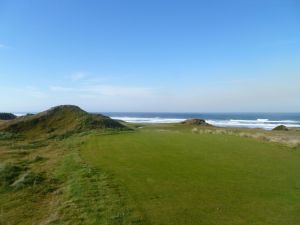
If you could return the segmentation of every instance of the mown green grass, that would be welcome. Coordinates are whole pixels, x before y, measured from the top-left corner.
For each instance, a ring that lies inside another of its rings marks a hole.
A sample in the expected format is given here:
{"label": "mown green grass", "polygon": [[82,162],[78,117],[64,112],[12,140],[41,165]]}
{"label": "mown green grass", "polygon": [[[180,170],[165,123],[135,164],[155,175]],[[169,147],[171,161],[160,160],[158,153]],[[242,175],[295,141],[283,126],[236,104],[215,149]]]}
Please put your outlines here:
{"label": "mown green grass", "polygon": [[95,135],[89,138],[82,148],[81,155],[90,164],[113,175],[117,183],[126,190],[134,203],[136,209],[143,213],[149,224],[180,224],[231,225],[254,224],[283,225],[281,224],[296,225],[300,224],[300,154],[299,149],[294,149],[253,139],[227,135],[209,134],[194,134],[188,129],[140,129],[139,132],[105,135]]}

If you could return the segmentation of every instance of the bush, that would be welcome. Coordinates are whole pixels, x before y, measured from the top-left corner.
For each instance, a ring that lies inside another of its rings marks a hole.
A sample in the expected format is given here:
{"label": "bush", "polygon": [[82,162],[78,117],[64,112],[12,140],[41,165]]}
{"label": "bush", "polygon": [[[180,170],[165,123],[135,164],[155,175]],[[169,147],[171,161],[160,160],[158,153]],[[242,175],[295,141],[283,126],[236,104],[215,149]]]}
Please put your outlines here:
{"label": "bush", "polygon": [[0,113],[0,120],[12,120],[16,118],[18,117],[11,113]]}
{"label": "bush", "polygon": [[288,131],[288,128],[287,127],[283,125],[280,125],[276,127],[272,130],[277,131]]}

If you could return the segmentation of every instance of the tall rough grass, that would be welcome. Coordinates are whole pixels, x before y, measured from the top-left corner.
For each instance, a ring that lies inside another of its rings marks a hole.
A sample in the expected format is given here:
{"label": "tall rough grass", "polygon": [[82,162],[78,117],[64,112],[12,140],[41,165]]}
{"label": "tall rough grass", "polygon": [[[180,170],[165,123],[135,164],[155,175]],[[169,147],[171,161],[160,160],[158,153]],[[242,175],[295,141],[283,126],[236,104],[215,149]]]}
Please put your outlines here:
{"label": "tall rough grass", "polygon": [[280,135],[276,134],[271,131],[252,132],[232,130],[228,129],[218,128],[201,128],[199,129],[195,127],[193,128],[192,129],[192,133],[204,134],[208,134],[229,135],[233,135],[242,137],[247,138],[252,138],[269,142],[284,144],[285,145],[294,148],[300,147],[300,137],[298,136],[292,136],[287,133],[284,135]]}

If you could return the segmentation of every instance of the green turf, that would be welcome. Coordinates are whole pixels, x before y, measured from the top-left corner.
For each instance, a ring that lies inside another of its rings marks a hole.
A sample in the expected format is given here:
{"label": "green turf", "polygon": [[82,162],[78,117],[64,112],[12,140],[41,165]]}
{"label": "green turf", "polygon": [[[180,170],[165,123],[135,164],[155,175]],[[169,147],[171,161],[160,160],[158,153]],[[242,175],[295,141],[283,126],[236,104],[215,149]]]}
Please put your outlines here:
{"label": "green turf", "polygon": [[81,155],[88,163],[112,174],[119,185],[127,191],[135,204],[135,208],[141,212],[150,224],[184,225],[189,224],[222,225],[259,225],[263,224],[274,225],[300,225],[300,154],[299,150],[257,140],[235,136],[212,134],[193,134],[188,130],[140,129],[140,132],[106,135],[93,135],[82,148]]}

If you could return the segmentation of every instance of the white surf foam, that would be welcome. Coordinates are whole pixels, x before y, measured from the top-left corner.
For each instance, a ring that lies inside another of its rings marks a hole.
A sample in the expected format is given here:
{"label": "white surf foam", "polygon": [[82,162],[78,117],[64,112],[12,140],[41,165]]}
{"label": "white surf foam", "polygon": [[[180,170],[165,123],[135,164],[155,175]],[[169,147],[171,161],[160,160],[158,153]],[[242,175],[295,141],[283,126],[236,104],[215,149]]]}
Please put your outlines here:
{"label": "white surf foam", "polygon": [[178,123],[183,121],[186,119],[170,118],[165,118],[155,117],[151,118],[137,117],[110,117],[113,119],[122,120],[126,122],[133,123]]}
{"label": "white surf foam", "polygon": [[299,123],[298,121],[288,120],[274,120],[264,119],[248,120],[235,119],[231,119],[229,120],[233,122],[248,123],[297,123],[295,124]]}
{"label": "white surf foam", "polygon": [[255,120],[207,120],[207,122],[215,126],[226,127],[230,127],[249,128],[260,128],[270,130],[274,128],[279,125],[283,125],[287,127],[293,128],[294,127],[300,127],[300,124],[296,122],[298,121],[284,120],[277,120],[279,121],[273,120],[271,121],[267,119],[259,119]]}
{"label": "white surf foam", "polygon": [[[263,119],[247,120],[235,119],[231,119],[229,120],[205,120],[209,123],[215,126],[223,127],[250,128],[260,128],[270,130],[274,128],[279,125],[283,125],[291,128],[296,127],[300,127],[300,122],[295,121],[291,120],[275,120]],[[126,116],[128,117],[112,117],[113,119],[122,120],[131,123],[179,123],[189,118],[171,118],[149,117],[130,117]]]}
{"label": "white surf foam", "polygon": [[14,115],[18,117],[23,116],[27,115],[25,114],[27,113],[13,113]]}

